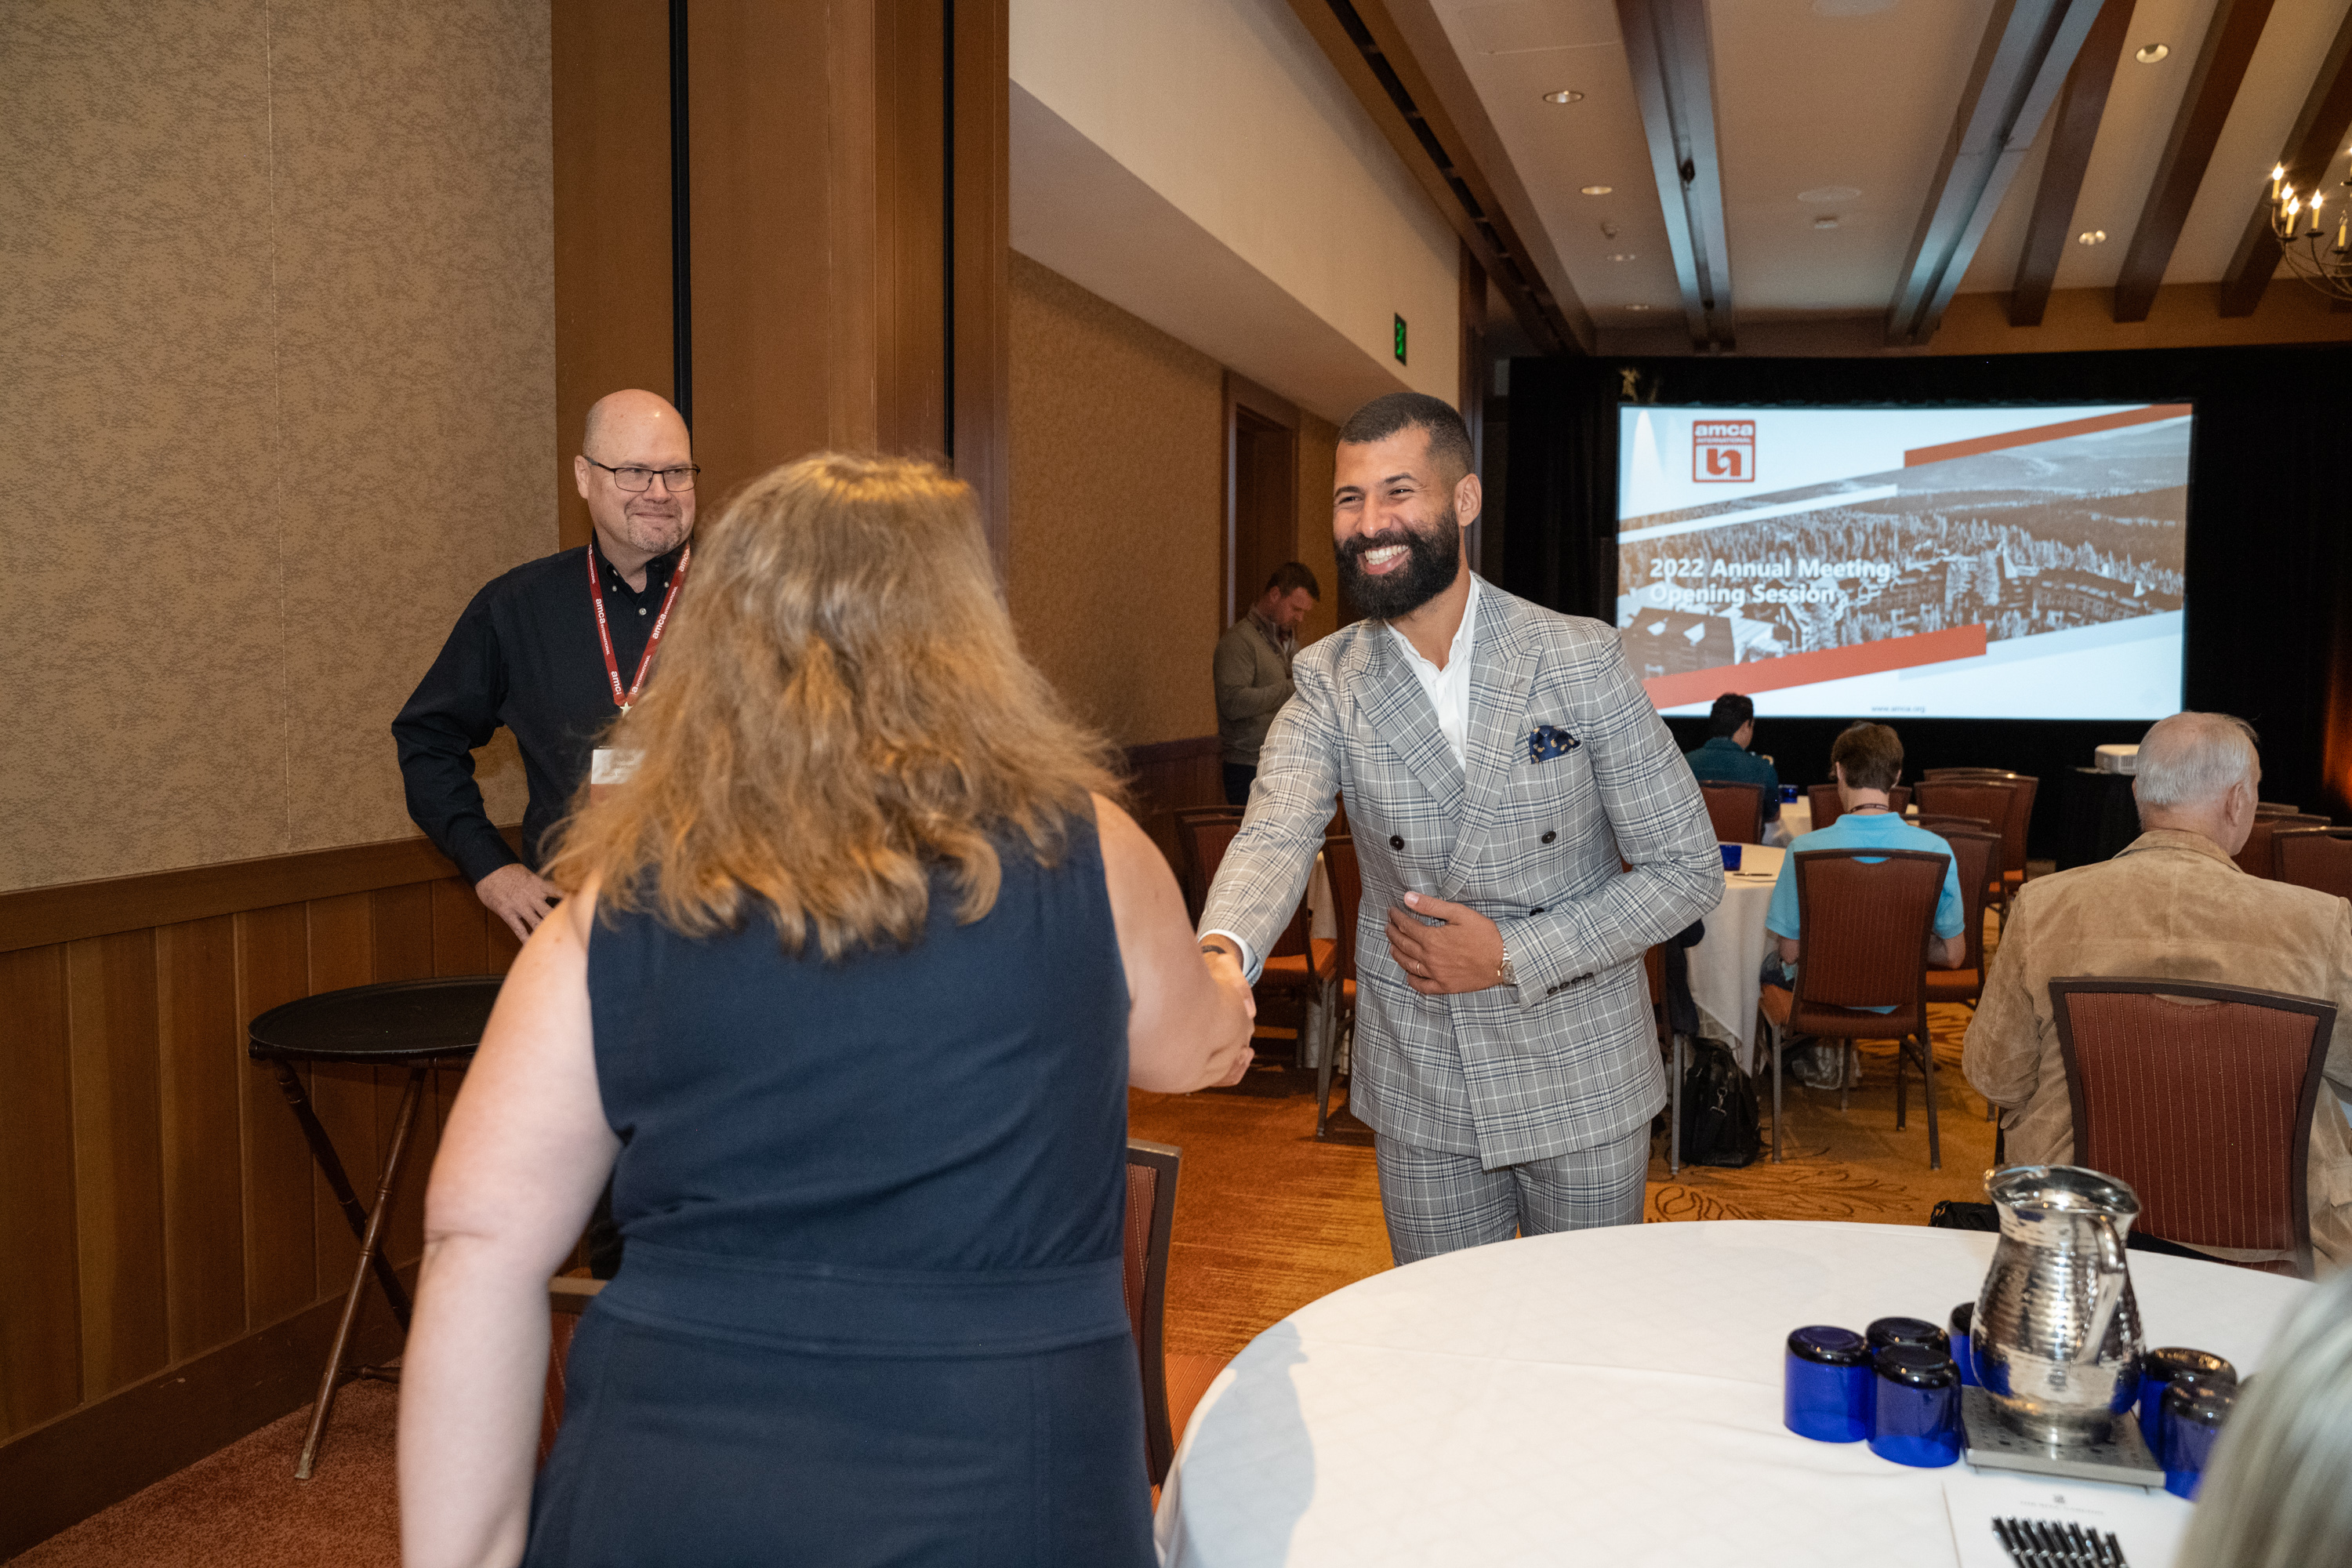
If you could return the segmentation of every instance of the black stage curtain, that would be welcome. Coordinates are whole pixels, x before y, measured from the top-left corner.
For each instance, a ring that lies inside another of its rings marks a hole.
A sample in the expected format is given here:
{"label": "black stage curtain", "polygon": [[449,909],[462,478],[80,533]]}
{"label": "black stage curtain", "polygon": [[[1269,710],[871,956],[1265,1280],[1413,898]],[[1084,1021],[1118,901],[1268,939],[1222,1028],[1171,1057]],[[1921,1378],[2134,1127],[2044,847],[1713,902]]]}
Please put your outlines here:
{"label": "black stage curtain", "polygon": [[[2189,401],[2196,405],[2189,480],[2184,688],[2187,707],[2234,712],[2262,732],[2265,796],[2340,818],[2352,816],[2352,720],[2339,718],[2336,756],[2326,747],[2331,705],[2352,708],[2352,546],[2345,497],[2352,457],[2352,346],[2297,345],[2023,355],[1835,359],[1516,359],[1509,374],[1510,444],[1502,585],[1561,611],[1614,622],[1617,418],[1622,402],[1723,405],[2063,404]],[[2065,803],[2097,744],[2137,742],[2145,723],[1912,719],[1902,725],[1908,776],[1943,765],[2006,765],[2042,780],[2034,816],[2035,854],[2058,855]],[[1756,749],[1774,754],[1784,783],[1826,781],[1829,747],[1846,719],[1761,721]],[[1703,739],[1704,721],[1668,721],[1686,748]]]}

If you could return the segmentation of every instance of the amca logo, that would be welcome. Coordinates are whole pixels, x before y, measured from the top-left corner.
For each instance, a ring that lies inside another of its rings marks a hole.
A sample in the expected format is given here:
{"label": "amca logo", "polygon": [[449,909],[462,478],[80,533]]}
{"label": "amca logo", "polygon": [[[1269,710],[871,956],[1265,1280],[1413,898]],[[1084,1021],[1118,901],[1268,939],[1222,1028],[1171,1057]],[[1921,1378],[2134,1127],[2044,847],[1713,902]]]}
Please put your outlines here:
{"label": "amca logo", "polygon": [[1693,479],[1695,482],[1753,482],[1756,476],[1756,427],[1754,420],[1699,420],[1693,423]]}

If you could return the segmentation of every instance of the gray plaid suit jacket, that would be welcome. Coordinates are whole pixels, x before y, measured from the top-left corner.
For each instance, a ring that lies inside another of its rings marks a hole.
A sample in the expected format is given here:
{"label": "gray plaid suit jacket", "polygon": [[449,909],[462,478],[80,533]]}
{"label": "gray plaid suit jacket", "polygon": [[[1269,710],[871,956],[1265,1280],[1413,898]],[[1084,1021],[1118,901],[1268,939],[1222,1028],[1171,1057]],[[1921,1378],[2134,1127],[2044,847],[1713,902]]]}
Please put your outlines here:
{"label": "gray plaid suit jacket", "polygon": [[[1201,929],[1232,931],[1265,954],[1298,903],[1339,793],[1343,792],[1362,876],[1352,1098],[1355,1110],[1380,1134],[1417,1147],[1477,1155],[1487,1169],[1597,1146],[1643,1128],[1666,1098],[1642,964],[1643,952],[1711,911],[1725,888],[1717,841],[1693,774],[1633,674],[1612,627],[1545,610],[1480,582],[1465,769],[1457,767],[1427,697],[1384,622],[1359,622],[1302,650],[1293,665],[1297,691],[1272,725],[1245,816],[1209,892]],[[1518,984],[1440,997],[1412,991],[1385,941],[1386,913],[1409,889],[1466,904],[1498,922]],[[1561,755],[1532,761],[1529,733],[1546,724],[1569,731],[1578,743]]]}

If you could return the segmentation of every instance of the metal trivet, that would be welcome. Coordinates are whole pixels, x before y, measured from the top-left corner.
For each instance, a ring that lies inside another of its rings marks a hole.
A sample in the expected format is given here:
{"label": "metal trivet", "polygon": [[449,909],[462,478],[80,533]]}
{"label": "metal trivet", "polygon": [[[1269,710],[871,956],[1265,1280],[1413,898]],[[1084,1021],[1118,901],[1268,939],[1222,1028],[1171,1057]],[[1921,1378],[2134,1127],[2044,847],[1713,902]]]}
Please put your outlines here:
{"label": "metal trivet", "polygon": [[2127,1412],[2116,1418],[2105,1438],[2095,1441],[2075,1438],[2041,1440],[2014,1431],[2002,1423],[1991,1397],[1979,1385],[1963,1388],[1962,1418],[1969,1461],[1976,1468],[2149,1487],[2162,1487],[2166,1474],[2149,1451],[2135,1418]]}

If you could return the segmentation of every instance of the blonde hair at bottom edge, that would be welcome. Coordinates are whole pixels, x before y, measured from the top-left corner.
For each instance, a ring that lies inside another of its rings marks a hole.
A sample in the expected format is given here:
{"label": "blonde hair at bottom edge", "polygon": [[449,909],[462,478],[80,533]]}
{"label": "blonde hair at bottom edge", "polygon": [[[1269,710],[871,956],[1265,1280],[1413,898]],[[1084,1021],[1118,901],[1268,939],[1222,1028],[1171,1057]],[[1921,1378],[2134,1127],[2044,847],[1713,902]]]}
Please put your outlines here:
{"label": "blonde hair at bottom edge", "polygon": [[599,910],[645,910],[688,936],[734,929],[764,903],[791,951],[813,933],[828,960],[856,947],[919,939],[938,871],[967,924],[987,914],[1002,884],[999,847],[1017,844],[1044,866],[1058,860],[1074,822],[1091,819],[1090,794],[1118,795],[1106,741],[1079,725],[1019,648],[970,488],[932,464],[907,458],[822,453],[774,468],[744,487],[698,535],[656,668],[639,701],[600,743],[641,755],[629,782],[591,803],[584,790],[562,829],[550,875],[567,889],[600,879]]}
{"label": "blonde hair at bottom edge", "polygon": [[2175,1568],[2315,1568],[2352,1563],[2352,1271],[2347,1269],[2307,1292],[2264,1356],[2258,1374],[2225,1424],[2211,1457]]}

